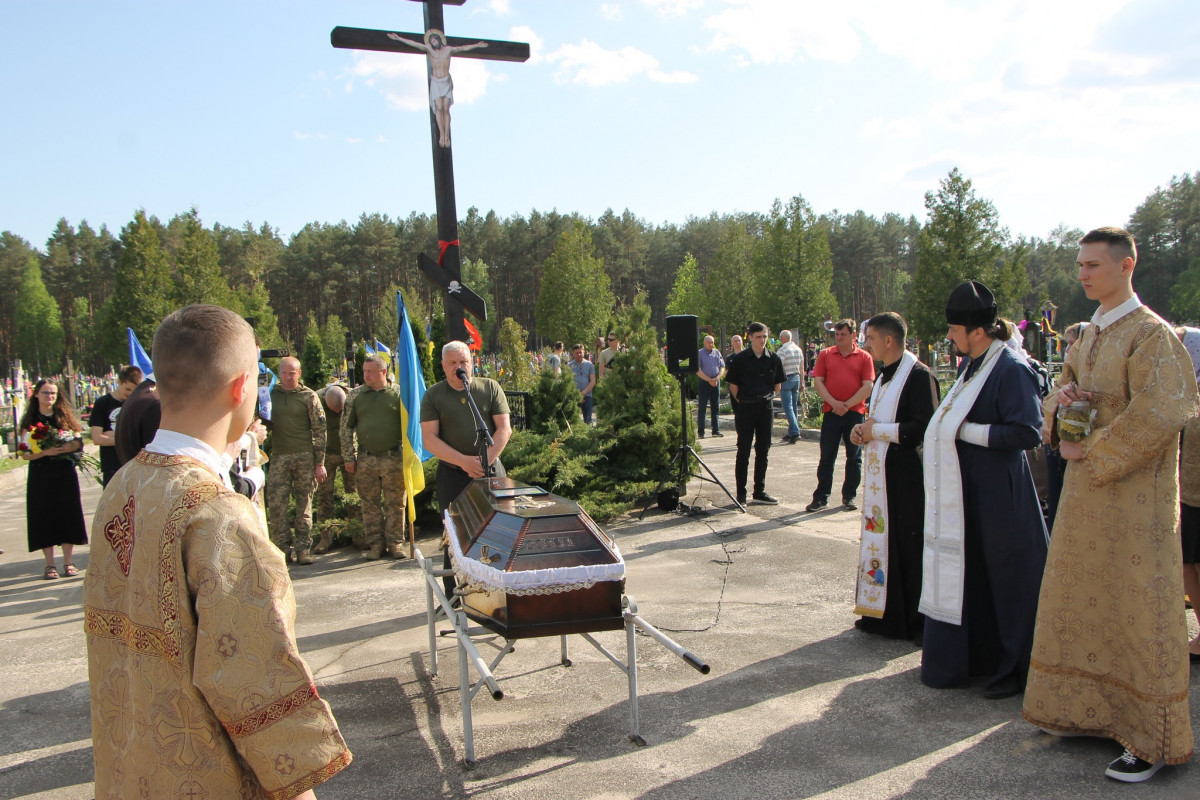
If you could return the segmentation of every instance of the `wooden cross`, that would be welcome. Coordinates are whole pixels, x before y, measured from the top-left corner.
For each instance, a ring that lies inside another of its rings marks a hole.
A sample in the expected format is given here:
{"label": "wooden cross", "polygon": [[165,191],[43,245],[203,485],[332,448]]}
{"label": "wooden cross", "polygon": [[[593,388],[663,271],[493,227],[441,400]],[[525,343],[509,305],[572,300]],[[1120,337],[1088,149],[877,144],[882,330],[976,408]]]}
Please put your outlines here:
{"label": "wooden cross", "polygon": [[447,336],[451,339],[467,341],[467,333],[463,318],[464,307],[482,319],[487,319],[486,305],[483,300],[461,282],[461,260],[458,234],[449,119],[449,75],[435,75],[435,58],[439,61],[437,72],[443,72],[448,66],[449,58],[441,53],[447,51],[455,58],[475,58],[500,61],[525,62],[530,56],[529,44],[503,41],[463,39],[444,35],[443,5],[461,6],[465,0],[412,0],[424,3],[424,35],[336,26],[330,34],[333,47],[341,48],[428,55],[427,70],[431,81],[430,96],[430,116],[439,247],[437,260],[423,254],[418,255],[418,269],[443,290]]}

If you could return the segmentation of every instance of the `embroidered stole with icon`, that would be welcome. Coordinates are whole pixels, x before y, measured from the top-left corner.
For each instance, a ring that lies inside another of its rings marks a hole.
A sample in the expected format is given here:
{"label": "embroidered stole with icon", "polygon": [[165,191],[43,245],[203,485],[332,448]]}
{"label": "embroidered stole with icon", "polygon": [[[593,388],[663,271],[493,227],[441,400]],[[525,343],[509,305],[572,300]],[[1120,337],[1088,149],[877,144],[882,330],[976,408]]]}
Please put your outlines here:
{"label": "embroidered stole with icon", "polygon": [[873,387],[870,402],[870,417],[875,421],[872,440],[866,445],[864,454],[865,470],[864,495],[857,580],[855,613],[861,616],[883,618],[886,603],[888,566],[888,513],[885,467],[887,448],[899,439],[896,415],[903,388],[917,360],[912,353],[905,351],[900,364],[891,380],[885,385],[880,377]]}

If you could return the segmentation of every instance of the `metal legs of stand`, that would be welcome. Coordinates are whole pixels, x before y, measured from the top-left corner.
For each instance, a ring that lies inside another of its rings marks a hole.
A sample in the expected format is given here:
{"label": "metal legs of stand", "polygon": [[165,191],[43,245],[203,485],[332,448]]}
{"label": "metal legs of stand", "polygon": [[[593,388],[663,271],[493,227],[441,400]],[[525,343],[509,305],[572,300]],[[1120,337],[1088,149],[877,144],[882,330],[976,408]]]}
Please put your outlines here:
{"label": "metal legs of stand", "polygon": [[[469,769],[475,766],[471,703],[481,687],[487,686],[493,699],[499,701],[504,697],[493,673],[505,656],[514,650],[513,642],[507,639],[492,663],[485,663],[470,636],[477,633],[495,634],[482,628],[470,628],[465,613],[452,607],[439,580],[451,572],[435,568],[433,560],[424,558],[418,550],[417,555],[425,575],[431,670],[431,675],[438,675],[437,634],[435,626],[438,609],[443,612],[452,625],[457,644],[465,755],[464,766]],[[630,720],[631,727],[630,740],[640,746],[648,744],[641,735],[638,701],[637,650],[637,628],[653,638],[702,674],[708,674],[710,669],[704,661],[677,643],[639,616],[636,600],[625,594],[622,602],[627,654],[624,663],[587,632],[578,634],[624,673],[628,680]],[[566,634],[560,637],[560,661],[563,666],[571,667]],[[472,664],[480,679],[473,684],[469,678]]]}

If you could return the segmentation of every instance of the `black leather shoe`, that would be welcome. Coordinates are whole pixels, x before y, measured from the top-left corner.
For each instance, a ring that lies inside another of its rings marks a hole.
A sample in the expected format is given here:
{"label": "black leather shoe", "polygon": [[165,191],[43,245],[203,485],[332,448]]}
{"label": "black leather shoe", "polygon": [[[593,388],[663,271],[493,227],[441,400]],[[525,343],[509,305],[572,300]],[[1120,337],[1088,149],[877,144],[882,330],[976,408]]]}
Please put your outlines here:
{"label": "black leather shoe", "polygon": [[828,503],[825,501],[815,501],[806,506],[806,511],[811,512],[815,512],[827,507]]}

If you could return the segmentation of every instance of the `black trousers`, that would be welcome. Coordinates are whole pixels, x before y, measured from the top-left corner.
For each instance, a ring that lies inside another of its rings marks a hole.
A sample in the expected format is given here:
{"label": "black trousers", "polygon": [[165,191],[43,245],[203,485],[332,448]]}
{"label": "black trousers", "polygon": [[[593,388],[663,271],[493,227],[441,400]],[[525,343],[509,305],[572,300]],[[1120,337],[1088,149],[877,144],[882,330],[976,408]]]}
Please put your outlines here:
{"label": "black trousers", "polygon": [[[473,480],[465,471],[444,462],[439,462],[436,473],[437,498],[439,509],[443,514],[449,506]],[[443,584],[447,595],[452,601],[455,584],[453,577],[444,577]],[[501,462],[498,458],[492,465],[494,476],[502,477],[507,474]],[[449,570],[452,566],[448,543],[443,549],[443,568]]]}
{"label": "black trousers", "polygon": [[719,431],[718,415],[719,407],[719,387],[715,387],[702,380],[698,382],[697,394],[698,404],[698,412],[697,431],[700,436],[705,434],[705,419],[707,407],[711,407],[711,429],[714,434]]}
{"label": "black trousers", "polygon": [[753,443],[755,455],[754,481],[753,488],[754,493],[764,492],[772,427],[772,406],[769,399],[750,402],[738,402],[734,408],[737,445],[735,467],[735,474],[738,499],[745,497],[746,493],[750,451]]}
{"label": "black trousers", "polygon": [[820,458],[817,472],[818,484],[813,496],[814,502],[827,502],[832,490],[834,467],[839,446],[844,443],[846,452],[845,476],[842,488],[842,501],[855,499],[861,480],[861,447],[850,443],[850,435],[854,426],[861,423],[864,418],[862,412],[850,411],[840,416],[830,411],[823,414],[820,442]]}

